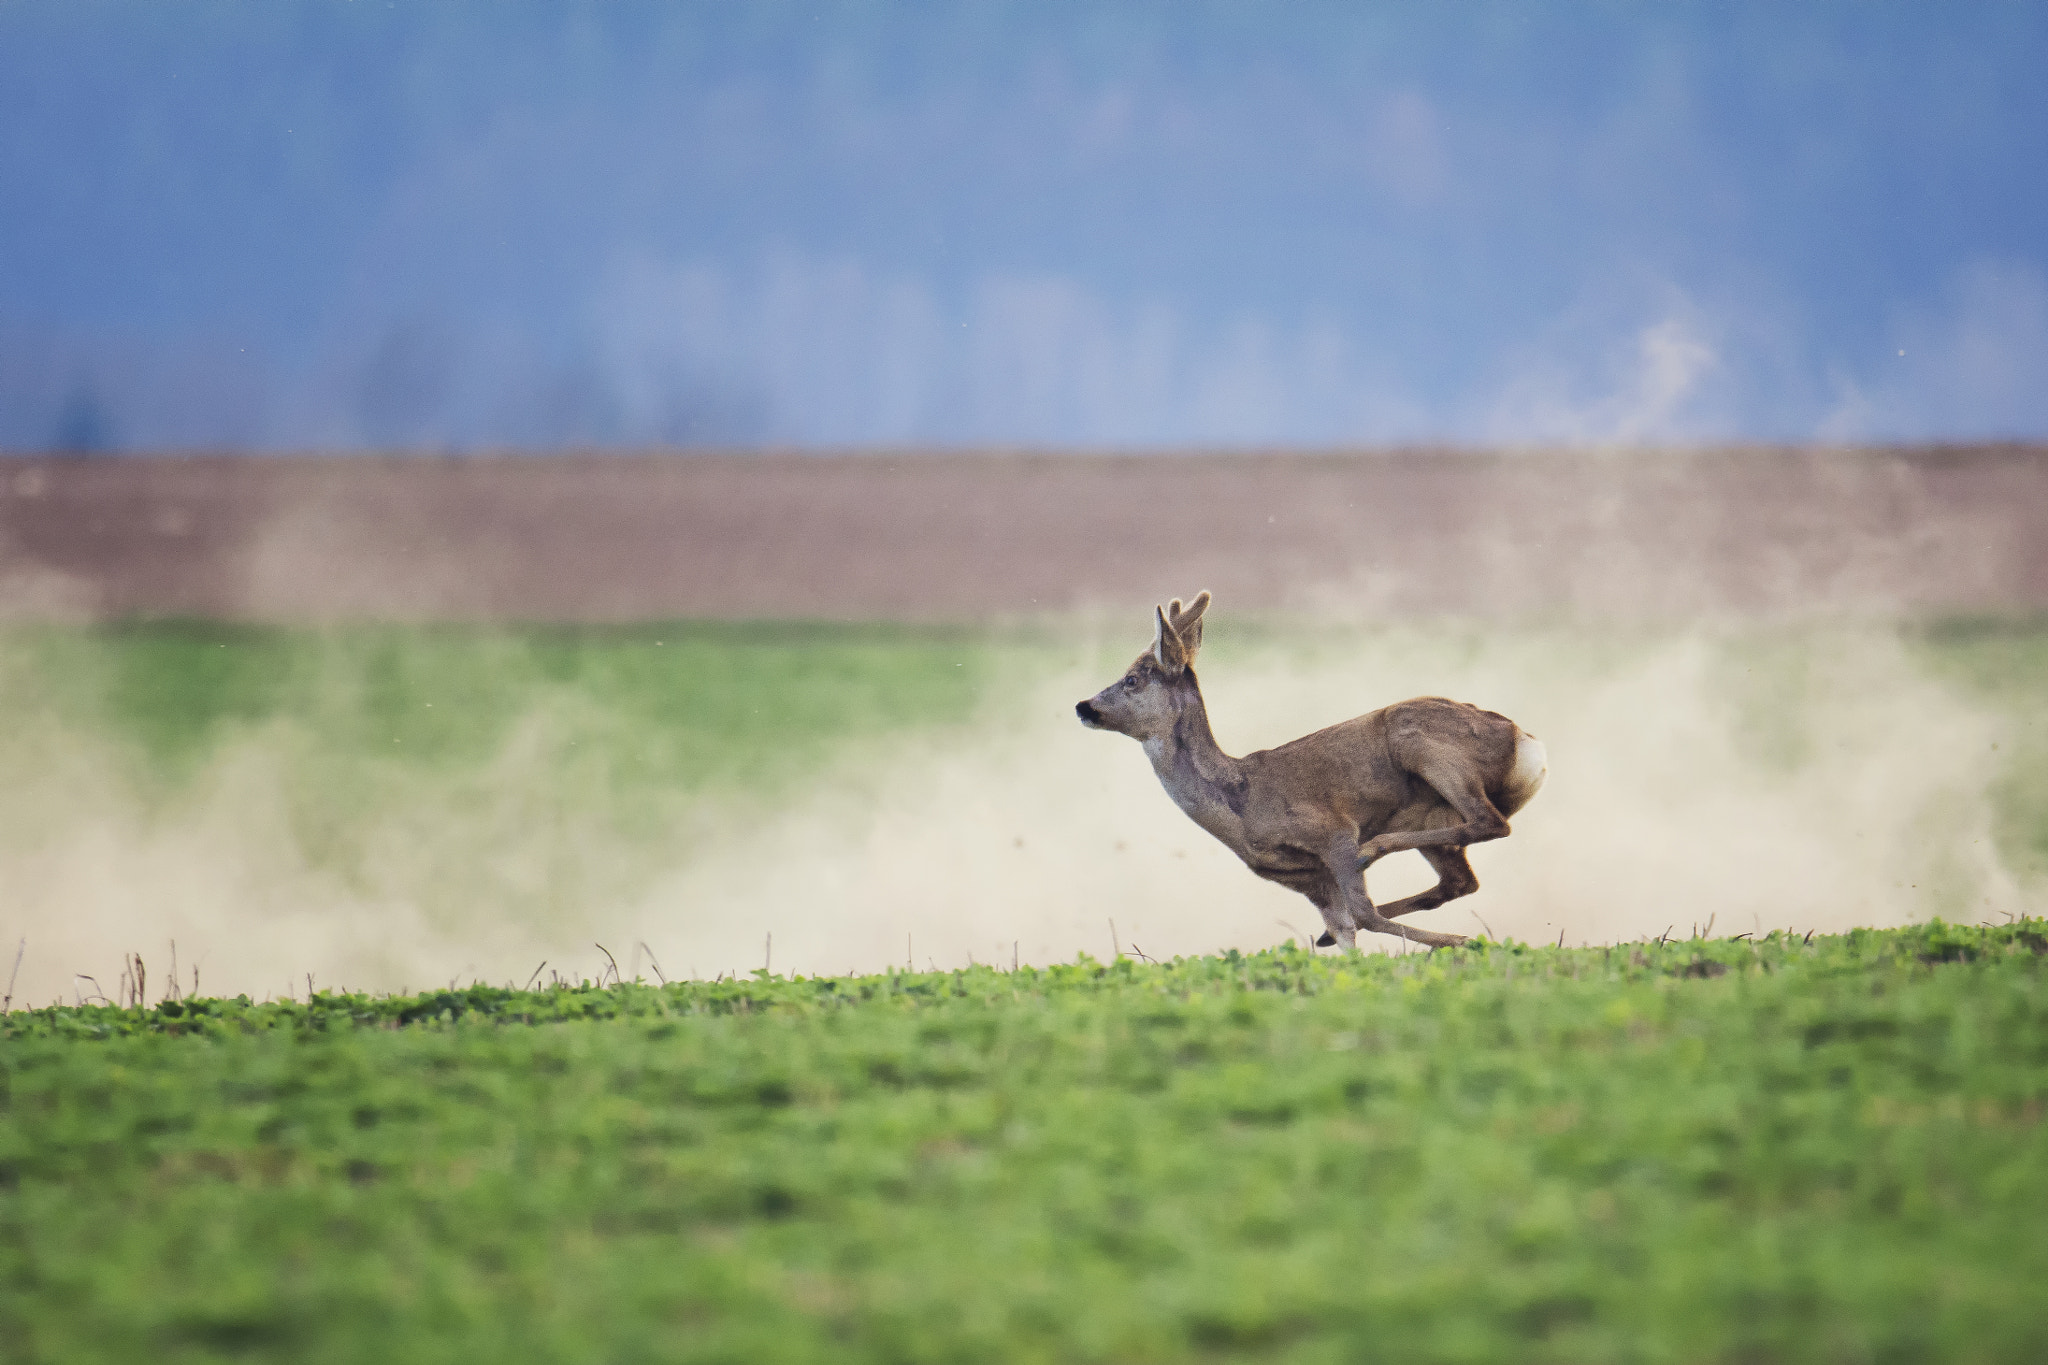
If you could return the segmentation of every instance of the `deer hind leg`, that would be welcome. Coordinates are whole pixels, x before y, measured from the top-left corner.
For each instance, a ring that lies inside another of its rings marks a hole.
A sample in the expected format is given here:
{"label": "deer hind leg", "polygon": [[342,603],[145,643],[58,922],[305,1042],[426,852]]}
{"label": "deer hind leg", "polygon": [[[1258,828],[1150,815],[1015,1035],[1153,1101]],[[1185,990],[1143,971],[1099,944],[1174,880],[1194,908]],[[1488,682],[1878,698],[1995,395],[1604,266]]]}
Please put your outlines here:
{"label": "deer hind leg", "polygon": [[1355,936],[1360,930],[1390,934],[1408,941],[1432,947],[1456,945],[1465,941],[1465,936],[1441,933],[1401,925],[1388,918],[1372,904],[1357,859],[1355,833],[1348,833],[1332,843],[1326,857],[1338,893],[1336,906],[1324,912],[1328,938],[1349,950],[1355,950]]}
{"label": "deer hind leg", "polygon": [[1474,893],[1480,885],[1463,848],[1425,848],[1417,850],[1438,873],[1438,884],[1429,890],[1412,895],[1379,908],[1379,914],[1389,919],[1412,913],[1436,908],[1450,901]]}
{"label": "deer hind leg", "polygon": [[[1438,873],[1438,883],[1431,889],[1376,907],[1378,915],[1387,920],[1434,908],[1477,891],[1480,884],[1462,848],[1425,848],[1418,851]],[[1327,932],[1315,941],[1319,947],[1332,946],[1335,941]],[[1411,937],[1416,933],[1414,929],[1404,929]]]}
{"label": "deer hind leg", "polygon": [[1432,757],[1414,771],[1460,816],[1460,822],[1435,829],[1384,832],[1360,847],[1358,861],[1361,870],[1391,853],[1404,850],[1461,849],[1469,845],[1506,837],[1512,830],[1507,820],[1492,803],[1477,772],[1452,756]]}

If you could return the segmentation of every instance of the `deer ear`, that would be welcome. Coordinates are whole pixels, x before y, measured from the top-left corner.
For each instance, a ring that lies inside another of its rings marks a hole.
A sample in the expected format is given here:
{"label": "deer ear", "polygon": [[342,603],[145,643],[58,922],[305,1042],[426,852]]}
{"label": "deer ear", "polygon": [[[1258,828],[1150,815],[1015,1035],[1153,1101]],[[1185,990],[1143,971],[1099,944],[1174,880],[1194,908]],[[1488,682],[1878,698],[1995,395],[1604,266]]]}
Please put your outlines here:
{"label": "deer ear", "polygon": [[1177,673],[1185,669],[1188,659],[1188,652],[1181,637],[1169,621],[1164,608],[1155,607],[1155,638],[1152,651],[1157,662],[1170,673]]}

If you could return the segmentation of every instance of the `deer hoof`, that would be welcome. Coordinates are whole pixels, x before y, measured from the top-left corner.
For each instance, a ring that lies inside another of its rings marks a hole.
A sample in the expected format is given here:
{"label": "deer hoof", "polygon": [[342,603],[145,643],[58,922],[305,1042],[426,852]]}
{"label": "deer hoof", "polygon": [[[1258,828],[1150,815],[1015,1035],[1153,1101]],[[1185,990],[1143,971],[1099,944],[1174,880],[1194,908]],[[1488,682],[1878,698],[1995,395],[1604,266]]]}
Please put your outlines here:
{"label": "deer hoof", "polygon": [[1330,947],[1335,945],[1336,940],[1327,930],[1313,941],[1316,947]]}

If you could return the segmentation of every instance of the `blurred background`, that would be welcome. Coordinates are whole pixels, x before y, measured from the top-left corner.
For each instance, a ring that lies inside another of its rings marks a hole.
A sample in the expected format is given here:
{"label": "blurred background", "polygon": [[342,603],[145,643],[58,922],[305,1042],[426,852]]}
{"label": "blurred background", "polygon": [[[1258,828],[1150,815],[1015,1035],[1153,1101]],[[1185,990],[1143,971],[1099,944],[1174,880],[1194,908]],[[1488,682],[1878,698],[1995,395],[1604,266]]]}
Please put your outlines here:
{"label": "blurred background", "polygon": [[[1315,929],[1307,903],[1253,879],[1171,808],[1135,748],[1071,718],[1148,637],[1151,603],[1213,588],[1204,681],[1224,746],[1242,753],[1421,691],[1507,712],[1550,744],[1551,787],[1477,863],[1486,890],[1428,917],[1438,929],[1584,942],[2038,912],[2048,873],[2048,293],[2048,12],[2029,5],[1002,3],[11,3],[0,5],[0,900],[17,1001],[91,997],[131,950],[205,989],[266,993],[596,972],[601,941],[633,972],[831,971],[1255,947]],[[1372,880],[1383,899],[1423,874],[1394,860]]]}
{"label": "blurred background", "polygon": [[0,20],[0,445],[17,450],[956,445],[1132,446],[2011,438],[2048,430],[2048,88],[2037,78],[2048,18],[2033,5],[1342,3],[379,3],[320,0],[156,6],[119,0],[13,0]]}

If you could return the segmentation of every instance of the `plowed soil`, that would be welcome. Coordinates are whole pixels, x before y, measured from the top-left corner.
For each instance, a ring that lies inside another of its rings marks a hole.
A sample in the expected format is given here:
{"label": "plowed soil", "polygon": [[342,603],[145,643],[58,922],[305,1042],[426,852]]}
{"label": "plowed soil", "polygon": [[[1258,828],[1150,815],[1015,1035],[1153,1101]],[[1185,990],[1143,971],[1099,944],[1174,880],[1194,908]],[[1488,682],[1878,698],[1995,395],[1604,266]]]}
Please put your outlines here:
{"label": "plowed soil", "polygon": [[2048,609],[2048,447],[2001,446],[1880,450],[1756,449],[1598,454],[1401,451],[1349,455],[683,454],[468,457],[149,457],[0,460],[0,616],[67,620],[186,615],[245,621],[398,620],[603,622],[678,617],[975,620],[1138,606],[1207,586],[1234,609],[1377,615],[1684,617],[1693,615],[2035,613]]}

